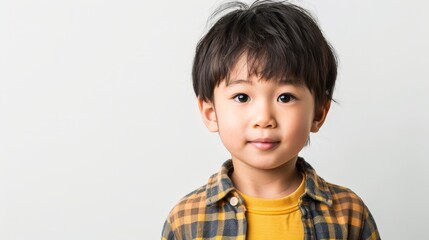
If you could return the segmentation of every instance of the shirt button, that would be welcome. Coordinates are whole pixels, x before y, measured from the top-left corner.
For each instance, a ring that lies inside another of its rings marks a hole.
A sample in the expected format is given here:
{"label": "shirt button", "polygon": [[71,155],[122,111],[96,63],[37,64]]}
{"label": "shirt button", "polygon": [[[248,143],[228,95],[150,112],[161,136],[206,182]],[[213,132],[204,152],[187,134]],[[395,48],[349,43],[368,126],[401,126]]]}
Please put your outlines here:
{"label": "shirt button", "polygon": [[229,199],[231,200],[229,201],[232,206],[236,206],[238,203],[238,198],[237,197],[233,197]]}

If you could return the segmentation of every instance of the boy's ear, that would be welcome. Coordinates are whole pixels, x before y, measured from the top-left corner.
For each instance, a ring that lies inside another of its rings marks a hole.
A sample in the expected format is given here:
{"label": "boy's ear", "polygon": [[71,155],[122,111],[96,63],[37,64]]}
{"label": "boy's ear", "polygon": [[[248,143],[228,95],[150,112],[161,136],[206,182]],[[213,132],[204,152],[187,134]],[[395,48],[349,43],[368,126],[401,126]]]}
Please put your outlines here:
{"label": "boy's ear", "polygon": [[201,97],[198,97],[198,106],[204,122],[209,131],[214,132],[218,132],[218,126],[216,114],[215,110],[214,105],[212,102],[208,102],[204,101]]}
{"label": "boy's ear", "polygon": [[313,120],[311,128],[311,132],[317,133],[323,124],[329,111],[331,103],[332,102],[328,100],[323,106],[323,107],[316,112]]}

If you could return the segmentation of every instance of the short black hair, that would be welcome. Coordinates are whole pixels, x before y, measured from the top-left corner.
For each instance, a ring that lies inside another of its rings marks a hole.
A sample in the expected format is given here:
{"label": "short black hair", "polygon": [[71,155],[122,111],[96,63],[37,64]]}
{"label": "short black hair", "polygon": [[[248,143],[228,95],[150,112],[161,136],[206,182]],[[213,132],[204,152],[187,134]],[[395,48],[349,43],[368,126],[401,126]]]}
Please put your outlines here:
{"label": "short black hair", "polygon": [[322,106],[328,101],[332,100],[333,91],[337,75],[337,60],[333,49],[323,35],[317,23],[308,11],[296,5],[283,1],[275,1],[266,0],[256,1],[250,5],[240,2],[230,2],[222,5],[211,15],[218,18],[221,13],[228,12],[221,17],[215,23],[197,44],[192,72],[193,86],[196,96],[202,98],[205,102],[213,101],[214,88],[224,80],[229,81],[229,73],[243,54],[247,54],[247,59],[249,75],[254,74],[265,79],[285,80],[295,84],[304,84],[314,96],[316,109]]}

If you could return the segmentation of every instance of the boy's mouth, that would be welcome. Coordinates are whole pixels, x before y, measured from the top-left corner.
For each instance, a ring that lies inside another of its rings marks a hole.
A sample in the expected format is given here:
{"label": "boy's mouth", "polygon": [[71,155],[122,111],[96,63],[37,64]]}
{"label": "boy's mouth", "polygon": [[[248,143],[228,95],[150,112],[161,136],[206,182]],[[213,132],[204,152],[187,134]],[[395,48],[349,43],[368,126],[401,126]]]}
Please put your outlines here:
{"label": "boy's mouth", "polygon": [[247,143],[249,143],[256,148],[260,150],[269,150],[273,149],[279,145],[280,141],[275,140],[268,138],[257,138],[259,139],[252,140]]}

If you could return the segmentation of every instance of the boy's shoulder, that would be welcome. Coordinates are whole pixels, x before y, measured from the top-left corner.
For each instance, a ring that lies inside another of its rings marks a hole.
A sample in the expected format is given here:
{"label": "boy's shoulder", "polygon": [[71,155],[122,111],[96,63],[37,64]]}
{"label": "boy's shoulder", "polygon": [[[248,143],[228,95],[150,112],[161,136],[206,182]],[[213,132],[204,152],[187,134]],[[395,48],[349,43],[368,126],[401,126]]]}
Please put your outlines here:
{"label": "boy's shoulder", "polygon": [[303,158],[299,157],[296,164],[299,171],[305,174],[306,178],[306,192],[315,198],[320,198],[324,200],[328,200],[332,194],[341,193],[348,193],[352,195],[356,195],[352,190],[346,187],[339,185],[326,181],[316,173],[316,170],[307,162]]}
{"label": "boy's shoulder", "polygon": [[[234,189],[232,182],[229,175],[233,168],[232,161],[228,159],[222,166],[221,170],[211,176],[206,184],[196,189],[183,197],[173,208],[170,212],[164,225],[163,232],[164,239],[175,239],[168,237],[172,235],[177,236],[199,236],[200,232],[208,229],[215,228],[219,230],[225,228],[222,226],[229,226],[231,220],[244,220],[244,213],[237,218],[236,212],[231,204],[231,199],[238,200],[238,193]],[[229,236],[238,236],[237,228],[231,228],[227,231],[226,227],[224,232],[220,233],[210,231],[203,233],[210,237],[214,234],[219,234],[215,236],[223,236],[222,234]],[[204,229],[196,228],[196,226],[205,226]],[[184,239],[192,239],[189,237]]]}
{"label": "boy's shoulder", "polygon": [[206,194],[207,184],[204,185],[199,187],[186,195],[179,200],[179,201],[174,207],[171,211],[170,215],[177,215],[178,212],[184,211],[188,209],[191,210],[190,207],[199,206],[201,202],[206,202]]}
{"label": "boy's shoulder", "polygon": [[335,209],[349,209],[358,211],[364,213],[366,208],[364,203],[362,199],[353,191],[349,188],[326,181],[316,173],[312,166],[301,158],[299,158],[297,162],[297,166],[301,171],[305,173],[306,177],[306,190],[305,194],[307,199],[311,199],[312,201],[324,203],[325,207],[332,207]]}
{"label": "boy's shoulder", "polygon": [[194,190],[186,195],[174,206],[169,215],[169,219],[173,221],[181,221],[184,216],[197,215],[205,212],[207,207],[213,205],[227,196],[230,192],[234,190],[234,187],[229,177],[229,173],[233,170],[232,160],[227,160],[222,166],[221,170],[215,174],[211,175],[206,184]]}
{"label": "boy's shoulder", "polygon": [[374,218],[362,199],[353,191],[349,188],[328,182],[316,174],[315,170],[306,162],[301,159],[296,166],[305,170],[306,178],[306,192],[303,199],[303,213],[309,212],[313,219],[318,219],[317,224],[315,221],[315,228],[327,230],[322,232],[329,232],[334,229],[342,229],[342,236],[349,236],[349,239],[379,239],[379,235]]}
{"label": "boy's shoulder", "polygon": [[368,213],[367,207],[361,197],[349,188],[343,186],[328,182],[326,182],[328,188],[331,195],[331,200],[327,205],[334,209],[339,209],[346,210],[350,212],[353,212],[365,218]]}

